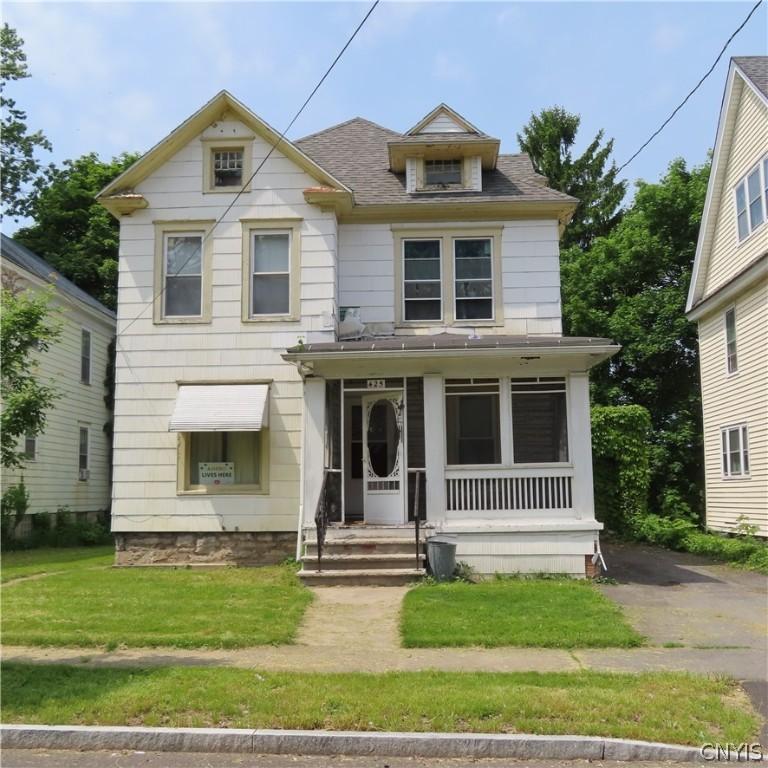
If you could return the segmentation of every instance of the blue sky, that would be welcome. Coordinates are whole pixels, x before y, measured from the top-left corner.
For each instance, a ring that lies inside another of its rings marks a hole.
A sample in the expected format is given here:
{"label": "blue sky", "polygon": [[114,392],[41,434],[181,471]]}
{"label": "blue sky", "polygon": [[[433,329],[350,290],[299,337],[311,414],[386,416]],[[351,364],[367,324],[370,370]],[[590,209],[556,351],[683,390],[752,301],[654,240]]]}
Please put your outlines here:
{"label": "blue sky", "polygon": [[[516,134],[532,113],[555,103],[582,115],[581,145],[602,128],[615,140],[616,162],[624,162],[678,103],[709,66],[729,34],[736,28],[754,2],[640,2],[412,3],[383,1],[289,135],[293,139],[358,115],[403,131],[443,100],[483,130],[502,139],[502,151],[517,152]],[[42,129],[53,143],[55,163],[93,150],[105,157],[127,150],[145,151],[222,88],[226,88],[281,131],[368,8],[369,2],[324,3],[182,2],[71,3],[4,2],[4,17],[24,38],[32,77],[7,89],[27,111],[29,127]],[[729,55],[767,54],[765,2],[733,43],[714,73],[665,131],[625,172],[627,178],[656,180],[673,157],[681,156],[691,163],[700,163],[713,143]]]}

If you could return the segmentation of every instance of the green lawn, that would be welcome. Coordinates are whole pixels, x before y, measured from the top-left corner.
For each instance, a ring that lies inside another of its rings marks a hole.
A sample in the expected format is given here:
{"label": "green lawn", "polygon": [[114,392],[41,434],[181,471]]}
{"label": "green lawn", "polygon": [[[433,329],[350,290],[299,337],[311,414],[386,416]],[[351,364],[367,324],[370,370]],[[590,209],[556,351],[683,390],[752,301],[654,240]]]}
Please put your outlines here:
{"label": "green lawn", "polygon": [[411,647],[516,646],[570,648],[593,647],[628,647],[641,645],[644,639],[627,624],[619,607],[605,597],[590,582],[564,579],[521,579],[496,580],[473,584],[462,582],[422,585],[410,590],[404,600],[401,618],[401,630],[404,646]]}
{"label": "green lawn", "polygon": [[677,673],[618,674],[589,672],[563,673],[469,673],[423,672],[375,674],[351,673],[342,674],[274,673],[232,668],[179,668],[127,669],[11,664],[3,665],[2,708],[5,722],[58,724],[241,727],[259,728],[573,734],[619,737],[696,745],[709,741],[741,743],[755,739],[759,721],[743,693],[732,682]]}
{"label": "green lawn", "polygon": [[141,647],[230,648],[291,642],[311,596],[290,567],[223,569],[200,571],[188,569],[136,569],[74,570],[40,579],[6,584],[3,588],[2,634],[5,645]]}
{"label": "green lawn", "polygon": [[114,562],[114,545],[101,546],[76,547],[68,548],[41,548],[29,550],[3,552],[0,562],[0,580],[4,582],[17,578],[69,570],[79,570],[84,568],[107,567]]}

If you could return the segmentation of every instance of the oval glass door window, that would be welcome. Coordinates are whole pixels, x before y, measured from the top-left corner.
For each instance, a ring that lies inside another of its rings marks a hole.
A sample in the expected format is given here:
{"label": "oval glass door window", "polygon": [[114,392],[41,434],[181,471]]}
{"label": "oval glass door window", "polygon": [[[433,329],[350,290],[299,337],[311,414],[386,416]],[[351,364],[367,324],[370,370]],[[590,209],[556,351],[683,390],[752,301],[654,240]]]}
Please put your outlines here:
{"label": "oval glass door window", "polygon": [[398,452],[400,433],[397,422],[395,404],[392,400],[380,399],[371,406],[368,419],[367,444],[371,471],[378,477],[389,477],[395,469]]}

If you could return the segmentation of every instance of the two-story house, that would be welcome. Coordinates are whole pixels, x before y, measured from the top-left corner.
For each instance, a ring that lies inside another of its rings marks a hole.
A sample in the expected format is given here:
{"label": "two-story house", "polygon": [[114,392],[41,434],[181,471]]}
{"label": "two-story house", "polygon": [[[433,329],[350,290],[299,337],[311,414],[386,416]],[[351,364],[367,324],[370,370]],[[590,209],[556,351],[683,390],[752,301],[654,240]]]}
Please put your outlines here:
{"label": "two-story house", "polygon": [[[106,510],[110,507],[110,438],[104,428],[112,415],[105,402],[105,381],[116,324],[115,313],[76,286],[41,258],[8,236],[0,235],[3,284],[12,291],[51,292],[52,320],[61,326],[60,336],[44,354],[38,355],[35,368],[37,376],[56,390],[58,398],[46,415],[46,425],[42,435],[27,435],[19,447],[24,453],[24,467],[3,471],[3,486],[7,487],[23,480],[29,494],[29,513],[53,513],[62,508],[74,513],[89,515]],[[21,538],[29,525],[27,517],[15,532]]]}
{"label": "two-story house", "polygon": [[687,305],[687,317],[698,322],[702,394],[707,526],[715,531],[736,532],[742,523],[755,527],[759,536],[768,535],[768,56],[732,58],[718,125],[712,164]]}
{"label": "two-story house", "polygon": [[403,135],[359,117],[291,143],[228,93],[221,92],[105,189],[98,197],[121,221],[113,522],[120,564],[202,562],[268,563],[299,553],[312,577],[316,511],[325,508],[332,519],[323,576],[327,581],[362,578],[378,565],[381,579],[414,576],[413,523],[417,508],[425,532],[455,533],[459,558],[483,573],[553,571],[583,576],[591,568],[600,529],[593,507],[588,370],[618,349],[607,339],[562,337],[558,243],[578,201],[548,187],[526,156],[501,154],[498,140],[483,133],[447,106],[441,104]]}

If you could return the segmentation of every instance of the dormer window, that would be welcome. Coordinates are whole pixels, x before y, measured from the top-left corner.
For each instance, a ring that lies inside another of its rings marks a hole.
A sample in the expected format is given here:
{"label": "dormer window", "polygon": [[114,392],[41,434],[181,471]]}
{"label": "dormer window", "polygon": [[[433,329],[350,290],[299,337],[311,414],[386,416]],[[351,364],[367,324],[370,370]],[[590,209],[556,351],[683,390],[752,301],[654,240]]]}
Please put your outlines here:
{"label": "dormer window", "polygon": [[435,186],[462,185],[462,160],[456,159],[450,160],[425,160],[424,164],[425,182],[425,186]]}
{"label": "dormer window", "polygon": [[214,187],[219,188],[226,187],[241,186],[243,181],[243,148],[238,149],[214,150],[212,154],[213,160],[213,173]]}

